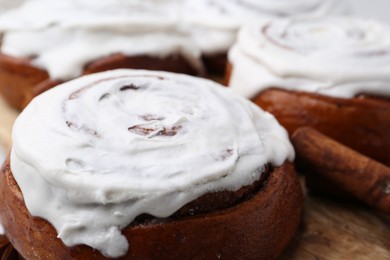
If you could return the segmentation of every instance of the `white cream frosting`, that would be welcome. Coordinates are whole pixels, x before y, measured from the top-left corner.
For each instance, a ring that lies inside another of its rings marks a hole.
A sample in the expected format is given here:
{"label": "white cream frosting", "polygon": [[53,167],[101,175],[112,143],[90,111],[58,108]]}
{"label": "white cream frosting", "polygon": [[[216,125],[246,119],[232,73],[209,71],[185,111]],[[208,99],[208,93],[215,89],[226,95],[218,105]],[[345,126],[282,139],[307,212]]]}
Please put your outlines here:
{"label": "white cream frosting", "polygon": [[343,1],[335,0],[185,0],[184,11],[186,21],[191,25],[192,35],[197,44],[205,54],[214,54],[226,52],[233,44],[236,38],[236,34],[238,30],[242,25],[263,22],[273,18],[294,17],[320,17],[331,14],[338,14],[345,13],[347,9]]}
{"label": "white cream frosting", "polygon": [[48,220],[58,231],[58,237],[68,246],[85,244],[97,249],[106,256],[117,257],[125,254],[129,244],[120,231],[132,222],[136,216],[146,212],[157,217],[168,217],[184,205],[207,193],[228,190],[234,191],[257,180],[267,162],[279,167],[287,160],[293,160],[294,152],[285,129],[281,127],[273,116],[261,110],[250,102],[213,82],[188,76],[169,73],[128,70],[117,70],[83,77],[52,89],[34,99],[16,121],[13,131],[14,144],[11,155],[11,170],[22,191],[27,207],[31,214]]}
{"label": "white cream frosting", "polygon": [[229,53],[229,61],[233,67],[231,78],[229,85],[233,90],[246,97],[251,98],[265,89],[273,87],[305,91],[341,98],[351,98],[362,93],[375,95],[390,96],[390,31],[388,27],[377,22],[348,17],[329,17],[320,19],[290,20],[277,20],[257,26],[247,26],[240,31],[238,41]]}
{"label": "white cream frosting", "polygon": [[188,35],[183,31],[179,23],[179,9],[175,0],[69,0],[63,1],[41,0],[30,1],[19,8],[8,12],[0,17],[0,31],[4,32],[1,51],[9,55],[22,58],[35,57],[32,62],[36,66],[47,70],[52,79],[59,79],[66,80],[79,76],[86,64],[99,58],[118,53],[130,55],[144,55],[162,58],[172,55],[181,54],[196,68],[200,71],[202,67],[200,60],[200,52]]}
{"label": "white cream frosting", "polygon": [[349,7],[350,5],[351,13],[360,17],[379,20],[380,21],[385,23],[390,24],[390,18],[389,14],[390,6],[390,1],[386,0],[369,0],[371,1],[365,0],[344,0],[348,3]]}
{"label": "white cream frosting", "polygon": [[6,234],[5,231],[4,227],[1,223],[0,226],[0,235],[4,236]]}

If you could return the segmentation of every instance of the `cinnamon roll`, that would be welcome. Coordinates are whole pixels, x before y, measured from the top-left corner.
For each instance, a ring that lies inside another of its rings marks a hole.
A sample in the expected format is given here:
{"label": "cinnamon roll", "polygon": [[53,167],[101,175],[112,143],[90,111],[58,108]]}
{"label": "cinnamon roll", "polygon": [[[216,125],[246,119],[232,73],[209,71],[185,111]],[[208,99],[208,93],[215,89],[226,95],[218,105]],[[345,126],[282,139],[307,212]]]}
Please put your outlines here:
{"label": "cinnamon roll", "polygon": [[267,21],[274,18],[293,17],[322,17],[331,14],[339,14],[347,12],[347,8],[343,1],[331,0],[226,0],[185,0],[184,8],[184,13],[188,23],[191,25],[192,35],[196,43],[202,51],[206,66],[210,69],[220,73],[224,72],[226,65],[226,54],[236,39],[236,35],[239,28],[245,24],[250,24]]}
{"label": "cinnamon roll", "polygon": [[262,108],[274,114],[280,122],[291,134],[299,127],[307,125],[312,126],[325,134],[354,149],[385,164],[390,165],[390,88],[390,30],[384,25],[371,21],[348,17],[331,17],[319,19],[291,20],[278,20],[242,29],[237,43],[229,53],[230,70],[230,87],[242,95],[251,99]]}
{"label": "cinnamon roll", "polygon": [[248,101],[210,81],[172,73],[124,70],[118,70],[82,77],[52,89],[35,98],[19,116],[13,130],[14,144],[9,161],[3,167],[0,179],[0,220],[7,236],[19,253],[27,259],[99,259],[117,257],[136,259],[268,259],[277,257],[292,237],[300,220],[302,201],[300,186],[293,165],[294,152],[286,132],[272,115],[259,109]]}
{"label": "cinnamon roll", "polygon": [[19,8],[5,13],[0,18],[0,30],[3,34],[0,56],[0,89],[9,102],[16,107],[20,108],[35,95],[61,82],[89,73],[119,68],[126,68],[170,71],[194,75],[203,74],[203,67],[200,57],[200,52],[188,35],[179,27],[179,8],[175,0],[117,1],[94,1],[90,0],[76,1],[62,1],[40,0],[38,1],[28,1]]}

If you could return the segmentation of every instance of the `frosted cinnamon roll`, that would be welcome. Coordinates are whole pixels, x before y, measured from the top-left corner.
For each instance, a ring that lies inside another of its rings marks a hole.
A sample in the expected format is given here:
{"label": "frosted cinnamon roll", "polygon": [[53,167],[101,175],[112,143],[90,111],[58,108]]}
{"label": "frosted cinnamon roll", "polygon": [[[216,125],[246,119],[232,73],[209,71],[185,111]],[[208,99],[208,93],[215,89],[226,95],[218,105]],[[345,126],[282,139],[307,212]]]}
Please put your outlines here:
{"label": "frosted cinnamon roll", "polygon": [[223,72],[226,65],[226,54],[228,50],[234,43],[238,29],[243,25],[248,23],[251,24],[266,21],[273,18],[294,17],[322,17],[331,14],[338,14],[346,12],[346,7],[342,1],[332,0],[186,0],[184,6],[185,19],[190,23],[193,37],[202,52],[207,65],[216,71]]}
{"label": "frosted cinnamon roll", "polygon": [[330,17],[321,19],[293,20],[278,20],[258,26],[246,27],[240,32],[238,41],[229,54],[229,62],[231,66],[229,86],[235,91],[252,100],[258,105],[274,114],[291,134],[296,128],[305,125],[313,126],[333,138],[385,164],[389,164],[390,142],[390,30],[384,25],[371,21],[347,17]]}
{"label": "frosted cinnamon roll", "polygon": [[135,259],[209,259],[213,258],[264,259],[276,258],[291,239],[299,223],[302,205],[300,186],[292,163],[294,152],[286,132],[271,114],[264,112],[248,101],[212,82],[183,75],[159,72],[117,70],[83,77],[52,89],[35,98],[26,108],[17,120],[13,130],[14,144],[9,161],[3,166],[0,182],[0,220],[7,236],[21,255],[27,259],[98,259],[119,257]]}
{"label": "frosted cinnamon roll", "polygon": [[22,107],[23,99],[29,100],[44,89],[49,88],[61,81],[65,81],[84,74],[118,68],[128,68],[158,70],[163,70],[195,75],[202,74],[203,70],[199,51],[188,36],[180,27],[177,1],[169,0],[121,1],[94,1],[90,0],[76,1],[62,1],[41,0],[37,1],[28,1],[19,8],[3,14],[0,18],[0,32],[4,33],[0,51],[0,79],[2,92],[14,106]]}

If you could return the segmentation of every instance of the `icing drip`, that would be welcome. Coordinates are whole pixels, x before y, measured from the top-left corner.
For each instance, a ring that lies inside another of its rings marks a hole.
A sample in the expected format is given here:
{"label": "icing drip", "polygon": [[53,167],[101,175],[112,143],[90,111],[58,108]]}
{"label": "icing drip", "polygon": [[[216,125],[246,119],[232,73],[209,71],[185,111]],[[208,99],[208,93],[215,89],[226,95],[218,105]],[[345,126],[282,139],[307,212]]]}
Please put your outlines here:
{"label": "icing drip", "polygon": [[284,17],[320,17],[332,14],[340,14],[346,12],[346,7],[340,1],[334,0],[243,0],[185,0],[184,13],[189,14],[185,17],[192,26],[193,36],[197,44],[205,54],[209,54],[222,53],[227,51],[235,41],[237,31],[241,25],[263,22],[273,18]]}
{"label": "icing drip", "polygon": [[235,91],[246,97],[251,98],[263,90],[270,87],[279,87],[294,90],[308,91],[331,96],[345,98],[351,98],[362,93],[374,95],[390,96],[390,30],[385,26],[375,22],[349,17],[329,17],[320,19],[278,20],[258,26],[247,26],[241,30],[237,44],[233,47],[229,54],[229,60],[233,67],[230,85]]}
{"label": "icing drip", "polygon": [[0,226],[0,235],[3,236],[5,235],[5,230],[3,225],[1,223]]}
{"label": "icing drip", "polygon": [[84,77],[55,88],[34,99],[17,120],[13,130],[14,146],[11,155],[11,170],[22,191],[27,207],[31,214],[48,220],[57,230],[62,241],[68,246],[85,244],[97,249],[107,256],[116,257],[124,255],[129,247],[125,238],[120,231],[141,214],[146,213],[162,218],[170,216],[184,205],[207,193],[225,190],[235,191],[256,181],[267,163],[278,166],[295,156],[286,132],[277,122],[273,116],[261,110],[245,99],[234,95],[228,90],[210,81],[171,73],[124,70],[118,70]]}
{"label": "icing drip", "polygon": [[120,53],[131,56],[136,55],[144,55],[162,58],[172,55],[180,54],[191,63],[193,67],[201,71],[200,53],[190,38],[183,31],[178,24],[178,7],[173,0],[148,0],[138,1],[130,0],[114,1],[70,0],[64,1],[37,0],[26,2],[23,6],[0,17],[0,31],[4,32],[1,50],[5,54],[22,58],[34,57],[32,63],[36,66],[47,70],[51,78],[65,80],[79,76],[86,64],[97,59],[111,54]]}

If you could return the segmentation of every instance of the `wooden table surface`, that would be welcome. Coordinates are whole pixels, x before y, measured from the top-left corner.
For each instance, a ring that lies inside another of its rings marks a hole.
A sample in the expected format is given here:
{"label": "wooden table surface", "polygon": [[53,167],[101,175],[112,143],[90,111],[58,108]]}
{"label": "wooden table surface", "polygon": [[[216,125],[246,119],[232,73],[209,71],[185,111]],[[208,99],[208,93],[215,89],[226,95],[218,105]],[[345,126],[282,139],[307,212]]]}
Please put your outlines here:
{"label": "wooden table surface", "polygon": [[[383,260],[390,259],[390,217],[381,216],[365,206],[358,203],[333,200],[309,195],[305,192],[305,209],[300,229],[297,235],[281,258],[286,260],[295,259],[312,259],[316,260],[329,259],[364,259]],[[11,145],[11,127],[18,113],[7,106],[0,96],[0,148],[9,149]]]}
{"label": "wooden table surface", "polygon": [[302,224],[296,237],[281,259],[285,260],[294,259],[313,259],[317,260],[328,259],[354,259],[352,260],[364,259],[383,260],[390,259],[390,221],[389,217],[378,214],[372,210],[365,206],[355,202],[340,201],[309,195],[305,191],[305,206]]}

